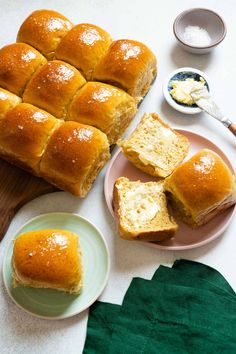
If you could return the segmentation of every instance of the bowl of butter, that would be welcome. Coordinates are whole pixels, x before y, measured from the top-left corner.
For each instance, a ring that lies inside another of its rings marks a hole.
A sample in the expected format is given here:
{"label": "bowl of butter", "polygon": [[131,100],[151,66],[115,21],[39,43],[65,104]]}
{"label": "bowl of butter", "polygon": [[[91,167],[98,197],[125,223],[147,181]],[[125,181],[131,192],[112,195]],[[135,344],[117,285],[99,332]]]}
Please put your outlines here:
{"label": "bowl of butter", "polygon": [[196,97],[196,93],[201,91],[201,88],[206,87],[209,92],[209,81],[205,73],[197,69],[189,67],[184,67],[176,70],[172,72],[164,83],[163,88],[163,93],[166,100],[170,106],[182,113],[189,114],[193,114],[200,113],[202,110],[196,105],[195,101]]}

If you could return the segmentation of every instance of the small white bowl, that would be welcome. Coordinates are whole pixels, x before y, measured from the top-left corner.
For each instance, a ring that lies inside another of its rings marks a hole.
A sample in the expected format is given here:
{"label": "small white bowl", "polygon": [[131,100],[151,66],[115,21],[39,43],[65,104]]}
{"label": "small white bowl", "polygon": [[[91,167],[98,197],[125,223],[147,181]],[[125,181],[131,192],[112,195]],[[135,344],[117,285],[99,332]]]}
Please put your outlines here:
{"label": "small white bowl", "polygon": [[203,72],[197,69],[189,67],[184,67],[175,70],[169,74],[163,85],[163,93],[166,100],[172,108],[173,108],[182,113],[189,114],[196,114],[201,112],[202,110],[198,107],[196,105],[192,106],[184,105],[186,104],[179,103],[175,100],[173,98],[170,93],[171,87],[171,81],[180,79],[179,80],[187,78],[197,78],[197,79],[201,77],[205,80],[208,91],[210,90],[209,85],[209,80],[206,74]]}
{"label": "small white bowl", "polygon": [[[227,29],[224,21],[220,15],[213,11],[208,9],[202,8],[193,8],[185,11],[179,14],[175,20],[173,26],[173,31],[179,45],[184,49],[189,52],[197,54],[204,54],[210,51],[223,41],[226,35]],[[185,41],[184,36],[184,31],[187,26],[198,26],[205,29],[209,34],[211,38],[210,44],[204,46],[194,45]]]}

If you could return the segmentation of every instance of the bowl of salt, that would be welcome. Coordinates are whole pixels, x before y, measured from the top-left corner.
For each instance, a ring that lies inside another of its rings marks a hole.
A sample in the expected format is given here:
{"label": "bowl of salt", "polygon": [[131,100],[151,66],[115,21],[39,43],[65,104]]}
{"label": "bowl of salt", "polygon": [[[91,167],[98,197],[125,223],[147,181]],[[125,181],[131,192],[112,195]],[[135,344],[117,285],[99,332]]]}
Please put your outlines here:
{"label": "bowl of salt", "polygon": [[180,13],[177,17],[174,22],[173,27],[174,34],[180,46],[187,51],[192,53],[199,54],[204,54],[210,51],[223,41],[226,35],[226,26],[222,17],[213,11],[208,9],[202,8],[193,8]]}

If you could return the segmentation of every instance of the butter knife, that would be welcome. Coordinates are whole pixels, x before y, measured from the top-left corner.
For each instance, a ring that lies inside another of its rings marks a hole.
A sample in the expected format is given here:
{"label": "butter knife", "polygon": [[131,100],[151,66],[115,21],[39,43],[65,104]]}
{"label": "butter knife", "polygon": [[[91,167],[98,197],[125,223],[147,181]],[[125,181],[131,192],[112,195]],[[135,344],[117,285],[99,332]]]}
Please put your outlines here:
{"label": "butter knife", "polygon": [[230,120],[223,115],[219,108],[214,101],[208,91],[206,87],[204,86],[203,88],[195,89],[192,93],[191,91],[191,96],[194,101],[197,105],[200,108],[213,117],[219,121],[226,127],[236,136],[236,124],[235,124]]}

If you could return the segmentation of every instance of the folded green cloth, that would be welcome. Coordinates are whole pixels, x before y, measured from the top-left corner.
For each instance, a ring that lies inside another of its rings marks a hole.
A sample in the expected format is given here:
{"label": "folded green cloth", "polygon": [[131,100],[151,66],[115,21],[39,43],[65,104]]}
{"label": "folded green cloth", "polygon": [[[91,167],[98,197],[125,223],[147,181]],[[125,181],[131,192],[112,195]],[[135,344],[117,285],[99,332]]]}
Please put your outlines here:
{"label": "folded green cloth", "polygon": [[[158,349],[157,353],[198,353],[200,343],[201,352],[206,353],[210,353],[212,349],[219,349],[218,346],[207,351],[205,347],[205,339],[207,334],[208,342],[218,343],[219,340],[225,344],[229,342],[233,342],[236,351],[236,340],[235,336],[236,324],[236,302],[217,296],[210,291],[172,284],[152,282],[139,279],[135,282],[135,286],[131,286],[127,292],[125,301],[120,310],[119,317],[116,323],[112,325],[113,331],[109,349],[109,353],[121,353],[125,352],[144,353],[150,353],[154,352]],[[192,343],[191,350],[187,351],[179,334],[184,330],[185,334],[192,333],[193,338],[188,341]],[[198,339],[196,348],[193,341],[194,336]],[[179,345],[175,345],[176,337],[179,338]],[[201,338],[203,334],[204,341],[201,345]],[[232,353],[232,349],[227,353]]]}
{"label": "folded green cloth", "polygon": [[235,294],[228,291],[219,286],[221,284],[213,283],[208,277],[208,281],[199,277],[192,277],[192,275],[186,273],[182,276],[183,273],[177,268],[169,268],[162,266],[158,267],[158,272],[155,273],[152,280],[164,283],[163,282],[184,286],[190,287],[198,289],[203,289],[214,292],[214,293],[235,301]]}
{"label": "folded green cloth", "polygon": [[133,279],[124,299],[122,306],[97,302],[91,308],[88,322],[87,337],[83,353],[166,353],[170,354],[199,353],[236,353],[236,300],[235,293],[223,277],[218,272],[207,266],[194,262],[182,260],[175,262],[173,268],[159,267],[151,281],[137,278]]}
{"label": "folded green cloth", "polygon": [[235,297],[235,293],[231,286],[229,284],[225,279],[218,271],[211,267],[198,262],[195,262],[190,260],[186,260],[180,259],[182,260],[176,260],[174,264],[173,265],[173,269],[183,270],[185,276],[186,275],[193,276],[195,280],[197,278],[205,279],[203,280],[209,283],[209,282],[217,286],[222,288],[224,291],[228,292]]}

